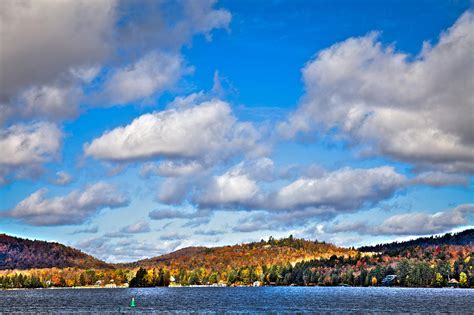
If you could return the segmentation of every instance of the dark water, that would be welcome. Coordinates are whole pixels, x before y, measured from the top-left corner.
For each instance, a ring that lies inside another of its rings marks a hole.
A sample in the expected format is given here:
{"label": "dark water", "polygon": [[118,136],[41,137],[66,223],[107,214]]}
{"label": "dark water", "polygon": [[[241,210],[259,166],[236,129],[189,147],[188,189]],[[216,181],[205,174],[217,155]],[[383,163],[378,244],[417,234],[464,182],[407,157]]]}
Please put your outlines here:
{"label": "dark water", "polygon": [[[131,313],[141,314],[146,313],[255,313],[357,313],[361,314],[372,313],[443,313],[474,314],[474,290],[465,289],[418,289],[396,288],[356,288],[334,287],[238,287],[234,288],[156,288],[134,289],[80,289],[0,291],[0,314],[25,313],[76,313],[80,314]],[[132,295],[135,296],[136,306],[133,310],[129,306]]]}

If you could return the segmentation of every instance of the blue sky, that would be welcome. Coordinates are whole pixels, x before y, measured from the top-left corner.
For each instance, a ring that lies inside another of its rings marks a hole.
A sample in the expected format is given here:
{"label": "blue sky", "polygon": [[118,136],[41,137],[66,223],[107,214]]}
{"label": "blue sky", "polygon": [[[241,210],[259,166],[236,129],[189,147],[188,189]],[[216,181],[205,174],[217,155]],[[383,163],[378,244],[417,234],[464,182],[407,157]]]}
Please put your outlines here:
{"label": "blue sky", "polygon": [[0,4],[2,36],[0,60],[0,230],[7,234],[66,243],[108,261],[127,261],[157,255],[191,245],[214,246],[288,235],[323,240],[347,247],[459,230],[473,225],[474,119],[474,59],[472,55],[474,18],[471,1],[266,1],[132,2],[110,0],[101,2],[79,1],[71,3],[5,1]]}

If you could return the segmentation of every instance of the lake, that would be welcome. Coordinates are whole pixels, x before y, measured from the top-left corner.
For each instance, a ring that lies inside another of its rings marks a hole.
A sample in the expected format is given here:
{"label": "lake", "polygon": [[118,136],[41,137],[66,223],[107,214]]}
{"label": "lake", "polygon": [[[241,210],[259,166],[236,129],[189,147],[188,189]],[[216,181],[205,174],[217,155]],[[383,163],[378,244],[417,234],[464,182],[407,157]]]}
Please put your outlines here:
{"label": "lake", "polygon": [[[187,313],[191,312],[206,313],[221,313],[225,312],[238,313],[366,313],[390,313],[445,313],[474,314],[474,289],[443,289],[397,288],[307,287],[260,287],[196,288],[184,287],[179,288],[108,289],[49,289],[0,291],[0,313],[10,314],[15,313],[43,313],[47,312],[62,313],[91,313],[95,314],[114,313]],[[136,306],[133,310],[129,306],[132,296],[135,296]]]}

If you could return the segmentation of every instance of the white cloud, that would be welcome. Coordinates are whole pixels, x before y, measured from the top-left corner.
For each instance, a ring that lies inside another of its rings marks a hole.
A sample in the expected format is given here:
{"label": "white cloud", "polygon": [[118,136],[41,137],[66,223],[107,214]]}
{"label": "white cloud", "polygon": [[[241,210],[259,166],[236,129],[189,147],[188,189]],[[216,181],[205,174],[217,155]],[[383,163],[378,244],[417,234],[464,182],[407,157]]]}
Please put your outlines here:
{"label": "white cloud", "polygon": [[210,31],[216,28],[227,28],[231,20],[231,13],[224,9],[212,9],[217,0],[207,0],[205,1],[197,2],[189,1],[191,2],[186,2],[184,10],[187,14],[189,18],[189,22],[196,31],[206,34],[207,38],[210,39]]}
{"label": "white cloud", "polygon": [[[181,76],[191,69],[184,67],[180,52],[181,47],[197,34],[203,34],[210,39],[213,29],[227,28],[232,16],[226,9],[214,9],[215,1],[202,1],[197,5],[186,1],[169,4],[159,1],[146,1],[130,2],[114,0],[95,1],[79,0],[72,2],[22,0],[24,1],[0,1],[0,82],[0,122],[17,116],[53,119],[71,118],[76,115],[80,95],[85,97],[90,105],[96,101],[106,105],[126,103],[156,95],[173,86]],[[102,69],[108,69],[104,74],[110,74],[98,89],[94,87],[83,95],[83,88],[92,82]]]}
{"label": "white cloud", "polygon": [[354,210],[368,204],[373,204],[393,195],[394,193],[405,185],[406,179],[403,175],[398,174],[393,167],[385,166],[369,169],[358,169],[344,168],[327,174],[319,178],[301,178],[280,189],[273,198],[273,207],[277,209],[298,209],[310,207],[327,207],[330,209],[335,208],[341,210]]}
{"label": "white cloud", "polygon": [[394,215],[384,220],[380,226],[376,226],[368,230],[373,234],[414,235],[420,235],[435,234],[445,232],[453,228],[468,224],[468,216],[473,215],[474,213],[474,204],[465,204],[452,209],[431,214],[427,213],[410,213]]}
{"label": "white cloud", "polygon": [[37,118],[41,117],[46,119],[55,120],[74,117],[78,114],[78,110],[79,101],[82,96],[82,92],[79,87],[72,84],[66,85],[52,85],[34,86],[22,91],[14,103],[15,108],[14,112],[20,116],[30,118]]}
{"label": "white cloud", "polygon": [[15,166],[33,163],[40,163],[48,161],[54,158],[57,154],[61,146],[62,133],[55,125],[47,123],[38,123],[30,125],[24,125],[22,124],[14,125],[4,130],[0,130],[0,146],[2,149],[2,153],[0,156],[0,165],[6,165]]}
{"label": "white cloud", "polygon": [[86,155],[105,160],[118,161],[127,161],[161,157],[168,157],[207,160],[223,159],[232,155],[244,153],[258,148],[259,134],[251,124],[238,122],[231,112],[231,107],[227,103],[214,99],[185,109],[170,109],[140,116],[127,126],[114,129],[105,133],[84,146]]}
{"label": "white cloud", "polygon": [[246,205],[255,200],[259,192],[259,188],[256,181],[246,174],[242,174],[238,168],[236,169],[232,169],[222,175],[213,177],[210,182],[201,195],[197,196],[197,203],[202,207],[224,207]]}
{"label": "white cloud", "polygon": [[159,188],[157,196],[157,200],[164,203],[177,205],[182,204],[193,188],[196,184],[201,182],[201,177],[199,176],[195,177],[191,176],[182,177],[168,178],[163,181]]}
{"label": "white cloud", "polygon": [[186,199],[201,208],[215,208],[220,206],[225,208],[232,207],[240,207],[249,208],[254,207],[262,200],[263,195],[259,194],[258,181],[272,181],[276,179],[274,168],[274,164],[272,160],[264,157],[264,158],[245,160],[232,167],[222,174],[213,176],[211,170],[206,168],[201,162],[185,162],[184,164],[167,161],[159,165],[151,164],[146,164],[142,169],[142,175],[153,173],[162,176],[172,176],[175,178],[167,178],[160,186],[157,199],[162,202],[170,204],[182,204]]}
{"label": "white cloud", "polygon": [[358,38],[351,38],[322,51],[303,68],[303,76],[307,92],[298,110],[290,116],[289,120],[278,127],[286,137],[292,137],[297,133],[321,129],[326,130],[334,128],[342,135],[361,145],[366,152],[386,155],[424,167],[435,166],[448,171],[474,171],[474,130],[472,126],[474,111],[474,58],[472,52],[474,41],[474,13],[467,11],[451,28],[441,35],[438,43],[432,47],[426,42],[421,53],[413,61],[409,56],[395,51],[393,47],[384,47],[377,40],[378,35],[374,33]]}
{"label": "white cloud", "polygon": [[133,234],[149,232],[150,231],[150,227],[147,221],[142,220],[126,226],[120,229],[120,232],[125,233]]}
{"label": "white cloud", "polygon": [[19,220],[27,224],[40,226],[81,224],[104,208],[113,208],[122,207],[128,205],[129,201],[128,197],[123,193],[117,191],[115,187],[109,184],[101,182],[89,186],[83,191],[75,190],[64,196],[46,198],[47,189],[41,189],[35,192],[19,203],[12,209],[6,212],[1,215]]}
{"label": "white cloud", "polygon": [[0,155],[0,184],[4,184],[14,178],[18,178],[33,177],[41,171],[41,164],[52,161],[58,157],[62,142],[62,133],[55,125],[48,123],[35,123],[30,125],[22,124],[13,125],[6,129],[0,130],[0,147],[2,151]]}
{"label": "white cloud", "polygon": [[134,63],[125,67],[115,70],[105,84],[104,89],[101,95],[105,102],[112,104],[124,104],[149,97],[160,93],[167,89],[172,87],[183,74],[191,70],[184,67],[182,59],[177,55],[166,54],[153,52],[146,55],[142,58]]}
{"label": "white cloud", "polygon": [[46,1],[0,1],[0,36],[2,44],[0,46],[0,79],[2,86],[0,93],[0,97],[14,94],[22,87],[53,81],[69,67],[102,61],[110,52],[112,38],[116,15],[115,9],[116,1],[90,1],[80,0],[72,2]]}

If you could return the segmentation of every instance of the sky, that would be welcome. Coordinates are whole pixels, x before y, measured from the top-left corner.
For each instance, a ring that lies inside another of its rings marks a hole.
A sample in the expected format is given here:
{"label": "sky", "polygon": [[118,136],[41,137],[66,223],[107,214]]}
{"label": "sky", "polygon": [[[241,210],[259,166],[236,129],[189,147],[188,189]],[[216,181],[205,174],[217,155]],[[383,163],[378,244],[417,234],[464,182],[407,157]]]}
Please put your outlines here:
{"label": "sky", "polygon": [[119,1],[6,1],[0,1],[0,232],[21,237],[62,242],[109,262],[125,262],[167,253],[188,246],[217,246],[291,235],[334,243],[341,246],[357,246],[462,230],[474,226],[474,9],[471,1]]}

